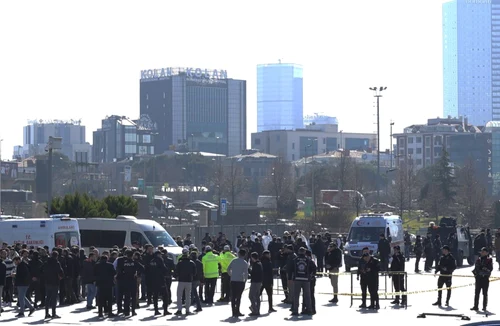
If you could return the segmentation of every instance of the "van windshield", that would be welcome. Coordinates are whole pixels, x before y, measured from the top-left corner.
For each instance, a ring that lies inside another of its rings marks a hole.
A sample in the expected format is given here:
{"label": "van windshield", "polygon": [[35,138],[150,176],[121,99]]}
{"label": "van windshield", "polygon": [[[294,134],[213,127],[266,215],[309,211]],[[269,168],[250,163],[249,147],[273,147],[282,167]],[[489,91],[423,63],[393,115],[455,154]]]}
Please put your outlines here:
{"label": "van windshield", "polygon": [[165,231],[144,231],[144,233],[153,246],[155,247],[162,246],[175,247],[179,246],[177,244],[169,234]]}
{"label": "van windshield", "polygon": [[351,230],[349,236],[349,241],[352,242],[378,242],[380,238],[380,234],[384,234],[385,228],[383,227],[354,227],[356,228],[351,228]]}

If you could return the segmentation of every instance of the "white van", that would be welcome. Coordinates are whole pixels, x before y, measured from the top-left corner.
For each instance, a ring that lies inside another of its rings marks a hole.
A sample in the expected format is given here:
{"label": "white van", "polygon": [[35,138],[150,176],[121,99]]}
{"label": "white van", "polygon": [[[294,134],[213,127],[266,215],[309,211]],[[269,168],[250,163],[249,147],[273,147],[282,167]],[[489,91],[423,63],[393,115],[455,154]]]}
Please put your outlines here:
{"label": "white van", "polygon": [[78,221],[75,219],[65,217],[63,218],[31,218],[21,219],[17,218],[0,220],[0,243],[6,242],[10,245],[17,243],[25,244],[29,246],[39,247],[48,246],[50,251],[55,247],[60,246],[65,247],[80,246],[80,235]]}
{"label": "white van", "polygon": [[176,256],[181,254],[182,250],[168,233],[160,224],[153,220],[139,219],[132,216],[126,216],[122,215],[115,218],[81,218],[77,219],[81,233],[82,247],[88,252],[89,247],[94,246],[102,253],[102,251],[111,249],[115,245],[121,248],[125,246],[130,247],[136,242],[142,246],[147,244],[151,244],[156,248],[160,246],[165,247],[176,263]]}
{"label": "white van", "polygon": [[401,246],[401,252],[404,252],[404,234],[403,223],[400,217],[391,213],[370,213],[355,218],[351,225],[346,243],[344,247],[344,263],[346,271],[350,271],[351,267],[357,267],[363,248],[367,246],[372,254],[378,252],[378,245],[380,234],[385,234],[386,238],[391,240],[391,248],[397,245]]}

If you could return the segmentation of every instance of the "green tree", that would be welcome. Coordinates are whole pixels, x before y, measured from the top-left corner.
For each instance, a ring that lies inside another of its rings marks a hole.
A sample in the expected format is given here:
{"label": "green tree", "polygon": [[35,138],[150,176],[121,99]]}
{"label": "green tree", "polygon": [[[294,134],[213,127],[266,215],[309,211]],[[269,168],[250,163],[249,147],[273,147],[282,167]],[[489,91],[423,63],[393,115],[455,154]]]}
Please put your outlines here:
{"label": "green tree", "polygon": [[68,214],[72,217],[78,218],[97,217],[111,217],[110,213],[105,202],[89,196],[86,194],[77,193],[72,194],[68,194],[63,197],[55,197],[52,201],[51,210],[50,214]]}
{"label": "green tree", "polygon": [[136,216],[138,212],[138,204],[136,200],[128,196],[119,195],[121,196],[115,196],[109,195],[102,200],[106,205],[111,217],[115,217],[121,215],[127,215]]}

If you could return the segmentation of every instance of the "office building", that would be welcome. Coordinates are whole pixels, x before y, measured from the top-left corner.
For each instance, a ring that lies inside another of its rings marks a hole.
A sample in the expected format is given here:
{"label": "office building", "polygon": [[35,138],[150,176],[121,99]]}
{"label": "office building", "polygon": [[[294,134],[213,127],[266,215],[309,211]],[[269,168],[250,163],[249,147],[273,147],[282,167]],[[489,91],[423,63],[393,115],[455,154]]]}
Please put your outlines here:
{"label": "office building", "polygon": [[246,148],[246,81],[228,78],[226,70],[209,70],[197,68],[162,68],[164,69],[147,70],[141,71],[140,90],[140,109],[141,115],[148,115],[157,126],[158,136],[155,143],[156,153],[162,153],[168,150],[180,150],[209,152],[232,156],[239,154]]}
{"label": "office building", "polygon": [[138,120],[132,120],[126,117],[113,115],[102,120],[102,127],[93,133],[93,161],[97,163],[104,163],[121,161],[125,159],[130,159],[139,156],[155,155],[155,149],[154,142],[156,135],[155,124],[151,122],[147,116],[143,116]]}
{"label": "office building", "polygon": [[76,153],[85,153],[90,157],[92,149],[90,144],[86,142],[85,131],[85,126],[81,125],[81,121],[73,120],[66,121],[60,120],[32,120],[27,126],[23,127],[23,144],[22,149],[16,146],[14,154],[15,158],[19,160],[37,155],[45,154],[47,143],[50,137],[62,137],[62,147],[61,152],[71,160],[75,160]]}
{"label": "office building", "polygon": [[[436,164],[440,159],[444,150],[448,152],[450,161],[454,166],[462,167],[469,163],[472,163],[478,180],[490,193],[492,188],[492,177],[491,168],[492,156],[495,152],[492,146],[492,129],[470,125],[467,119],[441,118],[428,119],[428,123],[424,125],[413,125],[405,128],[403,133],[394,134],[393,136],[396,140],[396,149],[394,153],[395,161],[397,167],[406,166],[411,166],[416,171]],[[500,174],[500,167],[498,171]]]}
{"label": "office building", "polygon": [[500,120],[500,1],[482,1],[454,0],[443,4],[442,11],[443,31],[443,116],[460,116],[467,117],[472,125],[483,126],[491,120]]}
{"label": "office building", "polygon": [[265,64],[257,66],[257,132],[271,130],[291,130],[303,127],[303,70],[302,66],[295,64],[285,64],[280,62],[276,64]]}
{"label": "office building", "polygon": [[375,148],[376,134],[353,133],[343,132],[338,130],[338,125],[313,125],[304,128],[293,130],[274,130],[252,133],[252,149],[256,149],[263,153],[269,154],[282,157],[291,162],[299,159],[305,157],[326,153],[340,149],[365,151],[370,152]]}

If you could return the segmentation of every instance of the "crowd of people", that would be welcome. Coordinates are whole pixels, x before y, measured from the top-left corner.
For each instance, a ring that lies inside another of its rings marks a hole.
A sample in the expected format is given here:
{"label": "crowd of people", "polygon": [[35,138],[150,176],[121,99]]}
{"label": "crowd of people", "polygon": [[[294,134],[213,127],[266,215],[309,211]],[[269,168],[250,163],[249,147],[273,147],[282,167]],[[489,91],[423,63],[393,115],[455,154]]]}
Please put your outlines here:
{"label": "crowd of people", "polygon": [[[314,315],[316,311],[315,286],[317,277],[329,276],[332,289],[331,303],[335,304],[339,302],[338,274],[342,266],[342,249],[345,239],[338,235],[312,233],[308,240],[300,231],[286,232],[280,237],[268,230],[262,233],[254,232],[248,236],[243,232],[236,238],[234,246],[222,233],[212,238],[208,233],[198,246],[194,244],[191,236],[177,237],[177,242],[182,248],[182,254],[173,261],[166,247],[153,248],[150,244],[142,247],[135,243],[129,248],[114,247],[102,253],[92,246],[88,253],[76,246],[69,248],[28,247],[24,244],[3,244],[0,253],[0,296],[1,309],[15,305],[19,308],[16,317],[24,317],[27,309],[29,317],[39,309],[45,309],[45,319],[58,319],[57,307],[86,301],[86,310],[97,309],[99,318],[112,317],[121,314],[126,317],[135,315],[141,301],[154,308],[154,315],[171,315],[169,308],[176,299],[176,315],[199,313],[206,307],[214,305],[217,283],[220,278],[220,298],[216,301],[230,304],[233,318],[244,316],[240,309],[242,295],[249,281],[250,316],[261,316],[261,295],[266,292],[269,313],[275,312],[273,298],[274,279],[281,279],[281,284],[285,297],[282,302],[290,305],[291,315]],[[367,248],[363,249],[356,273],[361,286],[362,294],[360,309],[379,309],[379,271],[390,271],[396,292],[406,292],[403,272],[407,259],[399,246],[391,246],[390,241],[381,233],[378,252],[373,253]],[[489,253],[491,247],[486,241],[475,264],[476,293],[473,310],[478,310],[479,294],[483,292],[483,309],[486,310],[489,279],[493,266]],[[438,280],[438,288],[447,287],[446,305],[450,303],[452,274],[456,267],[451,248],[446,245],[440,247],[439,258],[426,259],[426,271],[429,265],[436,261],[435,272],[442,274]],[[418,238],[413,248],[419,261],[418,253],[428,240]],[[405,306],[407,301],[406,295],[397,295],[392,303]],[[175,299],[171,289],[173,280],[177,281]],[[441,305],[441,290],[435,305]],[[371,303],[367,304],[368,292]],[[482,245],[482,240],[478,240],[477,245]],[[14,298],[17,294],[17,304]]]}

